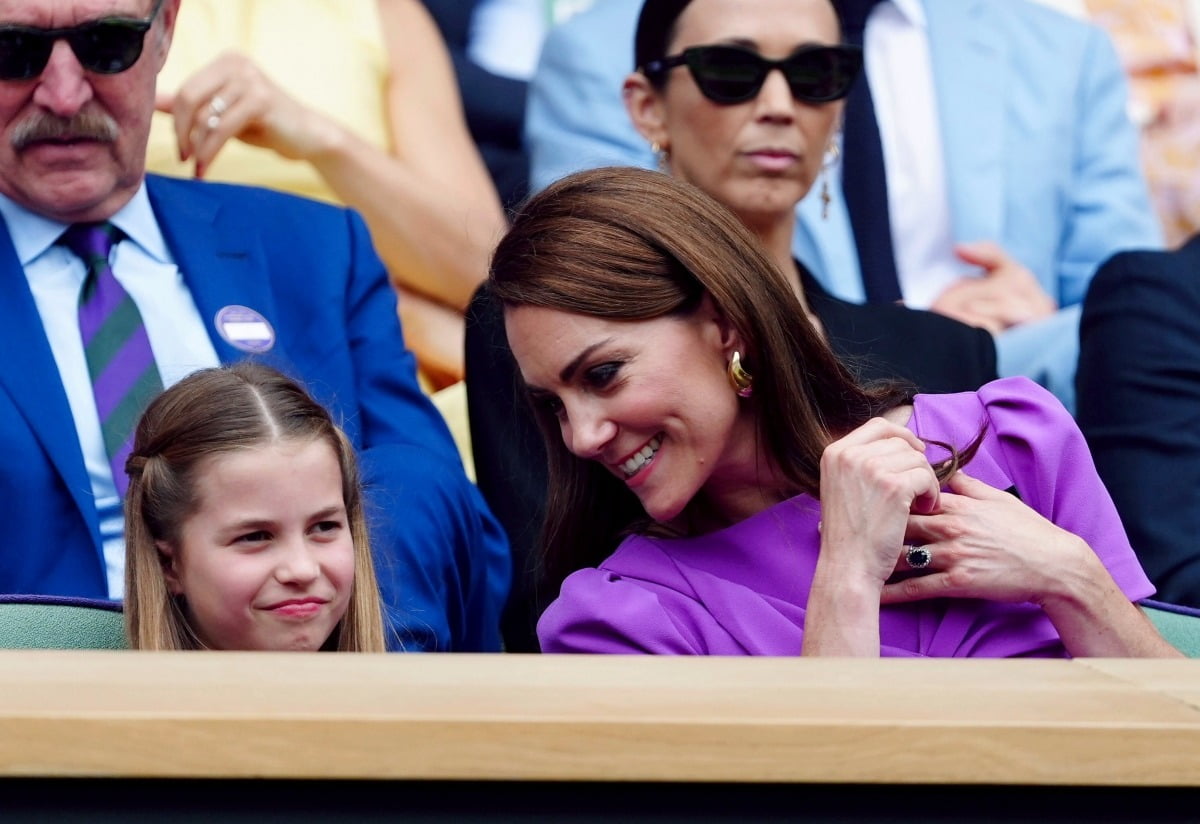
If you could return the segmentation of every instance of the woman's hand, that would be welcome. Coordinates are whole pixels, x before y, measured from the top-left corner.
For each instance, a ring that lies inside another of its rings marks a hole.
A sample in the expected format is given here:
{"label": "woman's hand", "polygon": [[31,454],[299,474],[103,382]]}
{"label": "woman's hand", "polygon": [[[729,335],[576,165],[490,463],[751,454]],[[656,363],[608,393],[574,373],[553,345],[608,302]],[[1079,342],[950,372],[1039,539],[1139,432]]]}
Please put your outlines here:
{"label": "woman's hand", "polygon": [[[1073,583],[1085,576],[1108,575],[1085,541],[1055,525],[1013,495],[993,488],[959,471],[949,480],[948,491],[941,494],[939,511],[932,514],[915,513],[908,518],[907,532],[909,543],[924,545],[931,555],[930,565],[918,575],[883,587],[883,603],[894,603],[937,597],[970,597],[1006,602],[1032,602],[1043,606],[1047,599],[1070,594]],[[901,561],[896,571],[908,570],[908,566]]]}
{"label": "woman's hand", "polygon": [[1040,605],[1058,633],[1068,653],[1074,656],[1141,657],[1179,657],[1180,653],[1164,641],[1144,614],[1125,596],[1095,553],[1082,539],[1057,526],[1013,496],[959,472],[950,479],[948,492],[941,494],[939,512],[913,515],[908,520],[909,541],[926,545],[931,554],[931,563],[920,575],[886,585],[882,592],[882,603],[897,603],[936,597],[966,597],[1008,602],[1030,602]]}
{"label": "woman's hand", "polygon": [[930,307],[934,311],[974,326],[982,327],[995,334],[1019,324],[1051,315],[1058,309],[1055,302],[1043,289],[1033,274],[995,243],[985,241],[958,245],[954,249],[960,259],[981,269],[982,277],[962,277],[944,290]]}
{"label": "woman's hand", "polygon": [[175,93],[160,92],[156,102],[157,109],[172,114],[181,160],[195,159],[196,177],[201,178],[227,140],[236,138],[253,145],[270,149],[289,159],[311,160],[336,140],[340,127],[290,96],[276,84],[249,58],[237,52],[226,52],[188,78]]}
{"label": "woman's hand", "polygon": [[874,418],[827,447],[821,458],[821,546],[806,609],[803,648],[804,655],[847,655],[878,656],[880,648],[879,617],[882,587],[895,568],[905,542],[908,518],[915,512],[932,513],[939,511],[939,483],[924,453],[925,444],[905,427],[884,418]]}
{"label": "woman's hand", "polygon": [[867,574],[881,585],[892,573],[906,540],[907,523],[912,513],[933,513],[939,511],[939,484],[924,452],[925,444],[906,428],[883,418],[874,418],[827,447],[821,461],[821,503],[822,507],[821,560],[835,562],[838,566]]}

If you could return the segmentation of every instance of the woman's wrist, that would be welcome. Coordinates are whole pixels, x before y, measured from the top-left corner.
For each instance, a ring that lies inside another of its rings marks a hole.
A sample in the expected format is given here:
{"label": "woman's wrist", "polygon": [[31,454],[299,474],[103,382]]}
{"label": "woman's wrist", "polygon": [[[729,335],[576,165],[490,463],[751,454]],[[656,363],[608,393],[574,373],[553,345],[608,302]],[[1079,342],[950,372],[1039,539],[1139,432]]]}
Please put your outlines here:
{"label": "woman's wrist", "polygon": [[1108,572],[1088,544],[1076,536],[1064,533],[1064,549],[1056,555],[1058,562],[1044,569],[1043,585],[1040,591],[1034,594],[1034,601],[1049,612],[1058,609],[1074,609],[1084,604],[1092,603],[1104,590],[1110,579]]}
{"label": "woman's wrist", "polygon": [[841,563],[821,557],[815,570],[806,610],[803,653],[809,655],[879,655],[879,616],[882,582],[866,572],[862,565],[855,563]]}
{"label": "woman's wrist", "polygon": [[301,149],[301,159],[310,163],[319,168],[323,164],[337,159],[345,150],[349,134],[346,129],[334,120],[309,108],[304,115],[306,123],[305,136]]}

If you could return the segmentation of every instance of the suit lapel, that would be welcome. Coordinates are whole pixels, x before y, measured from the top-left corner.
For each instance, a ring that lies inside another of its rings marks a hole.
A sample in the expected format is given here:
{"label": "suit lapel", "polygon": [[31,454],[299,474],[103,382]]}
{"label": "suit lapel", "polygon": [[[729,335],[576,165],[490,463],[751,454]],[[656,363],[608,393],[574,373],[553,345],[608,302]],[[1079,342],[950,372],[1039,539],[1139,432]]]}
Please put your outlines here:
{"label": "suit lapel", "polygon": [[234,225],[236,220],[214,191],[206,191],[203,184],[165,179],[149,175],[147,181],[150,201],[166,242],[192,295],[209,336],[222,363],[228,363],[243,359],[246,355],[220,336],[216,323],[216,315],[226,306],[245,306],[261,314],[278,329],[278,319],[266,272],[266,259],[256,234],[244,225]]}
{"label": "suit lapel", "polygon": [[74,420],[38,310],[6,225],[0,220],[0,287],[5,298],[0,304],[0,350],[8,354],[0,360],[0,383],[22,415],[63,480],[68,491],[82,515],[99,549],[99,528],[91,485],[80,448]]}
{"label": "suit lapel", "polygon": [[1004,225],[1004,165],[1005,101],[1007,97],[1007,55],[999,21],[992,20],[987,0],[925,0],[932,66],[955,239],[959,242],[1002,238]]}

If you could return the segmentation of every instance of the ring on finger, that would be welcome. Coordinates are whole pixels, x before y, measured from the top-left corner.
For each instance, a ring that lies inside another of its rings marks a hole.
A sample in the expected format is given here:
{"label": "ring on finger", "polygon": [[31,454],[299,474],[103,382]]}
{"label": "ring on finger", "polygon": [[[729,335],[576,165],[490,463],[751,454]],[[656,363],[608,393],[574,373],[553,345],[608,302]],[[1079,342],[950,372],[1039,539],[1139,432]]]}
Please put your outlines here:
{"label": "ring on finger", "polygon": [[210,101],[210,108],[213,114],[219,117],[227,110],[228,104],[222,96],[216,94]]}
{"label": "ring on finger", "polygon": [[210,130],[216,129],[219,125],[221,118],[219,114],[213,113],[205,120],[205,126]]}
{"label": "ring on finger", "polygon": [[906,546],[905,559],[910,568],[915,569],[922,569],[928,567],[932,560],[932,552],[928,547],[923,545],[910,544]]}

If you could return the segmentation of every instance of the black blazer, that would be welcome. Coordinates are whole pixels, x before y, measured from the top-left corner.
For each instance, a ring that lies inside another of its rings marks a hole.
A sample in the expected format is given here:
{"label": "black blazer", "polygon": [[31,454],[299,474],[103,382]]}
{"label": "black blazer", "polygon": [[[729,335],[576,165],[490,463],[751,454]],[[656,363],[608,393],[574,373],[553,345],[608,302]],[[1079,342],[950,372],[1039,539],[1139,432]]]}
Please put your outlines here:
{"label": "black blazer", "polygon": [[470,21],[478,0],[423,0],[446,40],[454,66],[469,129],[482,155],[504,204],[509,207],[519,202],[528,191],[529,160],[523,145],[523,136],[527,83],[493,74],[471,61],[467,54]]}
{"label": "black blazer", "polygon": [[[519,386],[519,372],[506,341],[502,311],[485,283],[476,293],[467,312],[465,361],[468,404],[477,485],[508,533],[513,553],[513,586],[501,627],[508,651],[537,651],[534,628],[539,614],[558,593],[538,591],[535,548],[544,511],[546,483],[546,453],[537,424]],[[822,322],[835,352],[852,366],[862,381],[900,378],[927,392],[971,391],[996,377],[996,350],[990,333],[932,313],[888,304],[866,305],[852,304],[830,296],[803,267],[799,267],[810,305]]]}
{"label": "black blazer", "polygon": [[1077,420],[1088,441],[1100,475],[1112,495],[1133,546],[1161,600],[1200,607],[1200,236],[1196,236],[1176,252],[1120,252],[1099,267],[1082,306],[1080,359],[1077,372]]}

